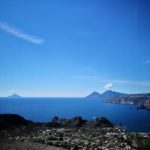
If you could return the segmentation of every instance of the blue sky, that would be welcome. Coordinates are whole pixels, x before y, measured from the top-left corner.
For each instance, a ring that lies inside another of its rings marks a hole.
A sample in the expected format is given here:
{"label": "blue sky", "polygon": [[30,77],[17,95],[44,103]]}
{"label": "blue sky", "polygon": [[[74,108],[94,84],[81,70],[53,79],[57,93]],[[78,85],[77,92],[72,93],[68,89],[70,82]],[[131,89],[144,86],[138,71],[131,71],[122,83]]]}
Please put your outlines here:
{"label": "blue sky", "polygon": [[24,0],[0,0],[0,96],[6,96],[15,93],[25,96],[84,96],[93,91],[103,92],[109,89],[121,92],[132,93],[137,93],[150,92],[150,0],[62,0],[57,0],[53,1],[45,0],[32,0],[28,1]]}

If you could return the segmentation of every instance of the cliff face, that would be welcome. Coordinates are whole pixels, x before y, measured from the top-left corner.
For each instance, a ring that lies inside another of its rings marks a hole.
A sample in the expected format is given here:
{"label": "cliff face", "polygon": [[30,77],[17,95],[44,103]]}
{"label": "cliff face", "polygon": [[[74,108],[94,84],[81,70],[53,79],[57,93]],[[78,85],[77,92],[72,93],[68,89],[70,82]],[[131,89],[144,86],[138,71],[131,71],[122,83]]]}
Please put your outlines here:
{"label": "cliff face", "polygon": [[114,97],[110,99],[109,99],[106,101],[110,103],[125,104],[135,104],[139,107],[137,108],[145,109],[149,109],[150,111],[150,93],[146,94],[133,94],[123,97]]}

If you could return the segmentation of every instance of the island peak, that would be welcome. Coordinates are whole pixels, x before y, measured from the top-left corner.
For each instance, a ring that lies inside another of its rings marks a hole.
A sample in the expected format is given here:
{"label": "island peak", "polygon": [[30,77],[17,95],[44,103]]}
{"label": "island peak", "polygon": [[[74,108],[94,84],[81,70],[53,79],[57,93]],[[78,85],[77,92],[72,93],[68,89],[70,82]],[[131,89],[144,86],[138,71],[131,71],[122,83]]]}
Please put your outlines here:
{"label": "island peak", "polygon": [[7,97],[10,98],[20,98],[22,97],[17,94],[13,94]]}

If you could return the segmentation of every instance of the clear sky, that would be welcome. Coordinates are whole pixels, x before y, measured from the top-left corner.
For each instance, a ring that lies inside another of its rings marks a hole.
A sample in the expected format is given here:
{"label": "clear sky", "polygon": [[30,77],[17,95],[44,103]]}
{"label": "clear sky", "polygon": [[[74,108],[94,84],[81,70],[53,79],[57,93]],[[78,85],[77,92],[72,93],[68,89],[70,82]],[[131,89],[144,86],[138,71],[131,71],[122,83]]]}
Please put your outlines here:
{"label": "clear sky", "polygon": [[137,93],[150,92],[150,0],[0,0],[0,96],[6,96],[15,93],[25,96],[84,96],[93,91],[103,92],[108,89],[121,92],[132,93]]}

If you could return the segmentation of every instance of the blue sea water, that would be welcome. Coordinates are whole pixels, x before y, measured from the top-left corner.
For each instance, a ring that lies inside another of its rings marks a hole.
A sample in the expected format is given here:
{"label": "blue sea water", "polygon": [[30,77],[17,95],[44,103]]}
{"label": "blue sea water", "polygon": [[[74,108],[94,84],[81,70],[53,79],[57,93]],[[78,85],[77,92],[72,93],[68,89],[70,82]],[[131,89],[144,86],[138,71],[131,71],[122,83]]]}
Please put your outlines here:
{"label": "blue sea water", "polygon": [[99,100],[89,100],[81,98],[15,98],[17,99],[11,98],[0,98],[0,114],[9,113],[18,114],[29,120],[35,121],[38,122],[46,122],[51,120],[54,116],[58,116],[62,118],[70,118],[76,116],[81,116],[86,119],[91,120],[95,117],[100,117],[104,116],[106,117],[111,121],[116,124],[121,125],[127,130],[129,131],[150,132],[150,125],[147,123],[150,122],[150,111],[146,110],[137,110],[135,105],[126,105],[114,104],[104,103],[103,101]]}

